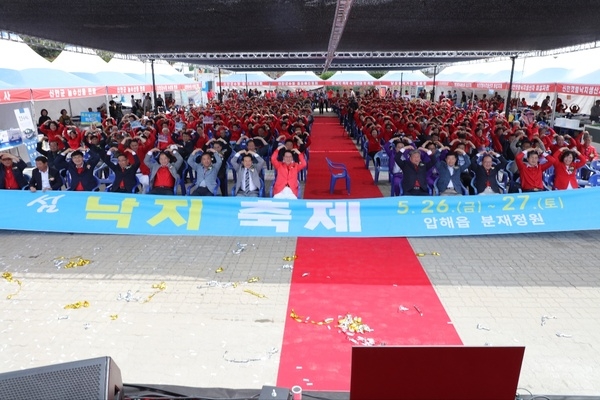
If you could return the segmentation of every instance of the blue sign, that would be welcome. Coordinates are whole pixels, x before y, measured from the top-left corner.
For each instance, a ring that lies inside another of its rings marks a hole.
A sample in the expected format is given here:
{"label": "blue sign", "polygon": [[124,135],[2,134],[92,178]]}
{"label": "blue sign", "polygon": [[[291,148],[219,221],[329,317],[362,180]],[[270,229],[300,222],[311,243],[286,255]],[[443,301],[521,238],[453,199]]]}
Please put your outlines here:
{"label": "blue sign", "polygon": [[82,125],[96,123],[101,123],[102,121],[100,112],[81,112],[80,115],[80,121]]}
{"label": "blue sign", "polygon": [[600,229],[600,210],[594,206],[600,199],[600,187],[575,190],[503,195],[440,197],[400,197],[348,200],[281,200],[266,198],[170,196],[143,195],[99,192],[39,192],[0,190],[3,212],[0,221],[0,229],[110,234],[179,235],[330,237],[414,237],[525,233]]}

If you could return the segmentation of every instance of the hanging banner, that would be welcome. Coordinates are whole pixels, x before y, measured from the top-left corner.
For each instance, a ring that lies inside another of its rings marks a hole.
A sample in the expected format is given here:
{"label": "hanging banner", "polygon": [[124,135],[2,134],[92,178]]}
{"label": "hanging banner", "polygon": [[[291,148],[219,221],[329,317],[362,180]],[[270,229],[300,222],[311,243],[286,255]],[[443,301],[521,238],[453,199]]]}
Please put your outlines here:
{"label": "hanging banner", "polygon": [[37,89],[32,89],[32,94],[33,100],[49,100],[83,98],[89,97],[104,96],[106,93],[106,87],[83,87],[81,88],[59,88]]}
{"label": "hanging banner", "polygon": [[3,212],[0,218],[0,229],[105,234],[244,236],[342,237],[415,237],[525,233],[600,229],[600,210],[592,205],[600,201],[600,187],[587,189],[503,195],[440,197],[407,196],[372,199],[340,200],[277,200],[268,198],[169,196],[142,195],[98,192],[39,192],[0,190]]}
{"label": "hanging banner", "polygon": [[0,91],[0,104],[4,104],[20,102],[26,102],[31,101],[31,89],[4,89]]}

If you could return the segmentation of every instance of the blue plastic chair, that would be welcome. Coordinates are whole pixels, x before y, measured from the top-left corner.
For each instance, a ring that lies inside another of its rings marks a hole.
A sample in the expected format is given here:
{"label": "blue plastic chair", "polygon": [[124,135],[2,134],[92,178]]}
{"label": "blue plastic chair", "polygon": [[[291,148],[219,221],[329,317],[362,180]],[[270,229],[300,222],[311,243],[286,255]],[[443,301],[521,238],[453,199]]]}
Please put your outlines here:
{"label": "blue plastic chair", "polygon": [[377,185],[379,180],[379,175],[381,171],[388,172],[388,181],[391,177],[389,173],[389,168],[390,162],[389,157],[385,151],[381,150],[373,157],[375,168],[375,172],[374,181]]}
{"label": "blue plastic chair", "polygon": [[333,194],[335,185],[338,179],[345,179],[346,183],[346,189],[349,196],[350,192],[351,184],[350,179],[347,168],[344,164],[331,161],[331,160],[326,157],[326,160],[331,174],[330,185],[330,194]]}
{"label": "blue plastic chair", "polygon": [[600,186],[600,174],[595,174],[589,177],[588,183],[590,186],[595,187]]}
{"label": "blue plastic chair", "polygon": [[403,174],[397,174],[397,176],[401,179],[397,180],[394,180],[394,176],[391,177],[391,197],[400,196],[404,195],[403,194],[402,183],[403,178]]}

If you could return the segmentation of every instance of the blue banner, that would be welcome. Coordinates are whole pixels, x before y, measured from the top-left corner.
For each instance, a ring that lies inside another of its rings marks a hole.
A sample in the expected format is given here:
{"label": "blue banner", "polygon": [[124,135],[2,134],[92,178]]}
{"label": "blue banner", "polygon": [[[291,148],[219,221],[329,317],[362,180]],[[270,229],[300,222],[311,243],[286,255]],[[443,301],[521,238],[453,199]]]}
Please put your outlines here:
{"label": "blue banner", "polygon": [[59,192],[0,191],[3,208],[0,220],[0,229],[109,234],[253,236],[336,237],[412,237],[522,233],[600,229],[600,210],[597,206],[600,196],[600,187],[576,190],[502,195],[442,197],[400,197],[348,200],[278,200],[267,198],[169,196],[140,195],[98,192]]}

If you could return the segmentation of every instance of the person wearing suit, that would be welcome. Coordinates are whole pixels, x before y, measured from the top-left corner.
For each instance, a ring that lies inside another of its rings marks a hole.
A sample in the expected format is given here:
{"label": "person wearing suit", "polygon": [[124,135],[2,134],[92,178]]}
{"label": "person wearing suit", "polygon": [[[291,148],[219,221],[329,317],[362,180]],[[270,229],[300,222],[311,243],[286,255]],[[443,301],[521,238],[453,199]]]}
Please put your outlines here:
{"label": "person wearing suit", "polygon": [[57,169],[67,169],[70,175],[71,182],[68,190],[73,191],[91,191],[99,185],[96,178],[94,175],[94,169],[98,163],[100,158],[96,153],[90,152],[88,160],[84,162],[84,157],[83,152],[79,149],[68,148],[56,158],[55,165]]}
{"label": "person wearing suit", "polygon": [[35,160],[36,168],[32,172],[32,176],[29,185],[30,192],[35,192],[39,190],[45,191],[52,190],[60,190],[63,184],[63,182],[59,172],[54,168],[49,166],[48,158],[44,156],[38,156]]}
{"label": "person wearing suit", "polygon": [[[145,157],[144,162],[150,170],[150,194],[165,195],[174,195],[174,189],[176,184],[180,177],[178,171],[184,161],[180,154],[175,150],[166,150],[162,151],[158,148],[154,148],[149,150]],[[154,152],[159,152],[158,161],[154,158]]]}
{"label": "person wearing suit", "polygon": [[[278,158],[279,151],[274,151],[271,157],[271,161],[274,169],[276,170],[277,176],[274,183],[273,192],[273,198],[293,199],[297,199],[299,187],[299,180],[298,178],[299,172],[307,166],[304,155],[297,149],[286,150],[283,155],[283,161],[279,161]],[[294,159],[293,154],[297,154],[300,162],[295,162]]]}
{"label": "person wearing suit", "polygon": [[[444,161],[440,160],[437,161],[436,166],[439,178],[437,180],[436,186],[440,195],[444,196],[451,195],[463,195],[462,191],[461,174],[469,168],[471,162],[464,150],[456,149],[456,152],[451,152],[447,153]],[[462,165],[457,164],[458,153],[463,159]]]}
{"label": "person wearing suit", "polygon": [[427,178],[428,171],[436,164],[437,158],[435,153],[431,153],[429,161],[425,163],[421,162],[421,150],[411,150],[408,159],[404,159],[402,152],[397,152],[394,158],[396,163],[401,169],[403,173],[402,187],[404,195],[419,195],[424,196],[429,195],[429,192]]}
{"label": "person wearing suit", "polygon": [[[206,152],[202,154],[200,163],[196,162],[197,154],[201,149],[195,149],[188,159],[188,163],[192,169],[196,172],[196,181],[195,183],[196,189],[189,194],[196,196],[213,196],[213,189],[216,188],[219,171],[223,163],[221,156],[215,149],[209,148]],[[214,154],[215,163],[213,164],[213,156]]]}
{"label": "person wearing suit", "polygon": [[[235,154],[231,161],[234,170],[237,175],[237,180],[234,192],[236,196],[247,197],[258,197],[262,183],[261,184],[260,173],[265,165],[265,161],[257,153],[243,150]],[[256,159],[256,165],[254,162]]]}
{"label": "person wearing suit", "polygon": [[0,165],[0,189],[19,190],[23,188],[27,185],[27,180],[23,174],[23,170],[27,167],[26,163],[18,157],[8,153],[1,153],[0,156],[2,165]]}
{"label": "person wearing suit", "polygon": [[[115,165],[111,160],[111,156],[118,151],[116,147],[112,147],[107,153],[101,153],[99,154],[101,158],[110,169],[114,172],[115,176],[114,180],[109,190],[112,192],[132,193],[137,186],[138,182],[136,174],[140,164],[139,158],[136,152],[132,151],[130,148],[126,148],[123,153],[119,154],[117,158],[119,164]],[[128,156],[124,153],[131,153],[134,159],[134,164],[130,165]]]}
{"label": "person wearing suit", "polygon": [[[498,184],[497,177],[498,172],[506,167],[507,161],[503,156],[497,153],[491,151],[489,152],[482,152],[479,154],[484,156],[481,159],[481,165],[478,164],[476,155],[472,160],[471,169],[475,174],[475,180],[474,185],[479,195],[497,194],[501,192],[501,190]],[[492,156],[498,159],[498,163],[494,165]]]}

